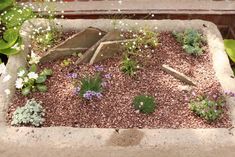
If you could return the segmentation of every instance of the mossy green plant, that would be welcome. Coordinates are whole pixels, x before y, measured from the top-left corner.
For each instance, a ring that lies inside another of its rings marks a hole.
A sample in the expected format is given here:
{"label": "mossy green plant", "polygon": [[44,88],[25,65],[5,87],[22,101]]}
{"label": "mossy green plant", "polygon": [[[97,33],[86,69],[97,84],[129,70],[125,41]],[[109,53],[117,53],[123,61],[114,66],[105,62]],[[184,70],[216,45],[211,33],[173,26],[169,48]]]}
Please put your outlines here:
{"label": "mossy green plant", "polygon": [[134,96],[133,104],[135,109],[139,110],[142,113],[148,114],[153,113],[156,105],[155,102],[154,98],[152,96],[144,95],[139,95],[135,97]]}

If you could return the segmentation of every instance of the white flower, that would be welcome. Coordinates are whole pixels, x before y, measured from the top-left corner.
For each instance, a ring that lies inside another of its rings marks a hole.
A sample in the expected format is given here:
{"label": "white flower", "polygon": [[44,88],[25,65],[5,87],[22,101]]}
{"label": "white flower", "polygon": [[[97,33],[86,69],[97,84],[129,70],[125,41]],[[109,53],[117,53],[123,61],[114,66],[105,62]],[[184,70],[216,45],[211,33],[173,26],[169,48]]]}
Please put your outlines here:
{"label": "white flower", "polygon": [[29,79],[28,77],[24,77],[24,83],[26,83],[30,80]]}
{"label": "white flower", "polygon": [[8,95],[11,93],[9,89],[5,89],[4,92]]}
{"label": "white flower", "polygon": [[25,70],[22,70],[20,71],[16,74],[20,77],[21,77],[25,74]]}
{"label": "white flower", "polygon": [[21,89],[23,86],[23,79],[21,78],[17,78],[15,85],[17,89]]}
{"label": "white flower", "polygon": [[3,78],[3,82],[6,82],[10,80],[11,78],[11,76],[9,74]]}
{"label": "white flower", "polygon": [[41,57],[32,52],[31,53],[31,57],[29,63],[30,64],[38,64],[41,58]]}
{"label": "white flower", "polygon": [[0,75],[3,74],[7,73],[6,72],[6,67],[4,63],[1,63],[0,66]]}
{"label": "white flower", "polygon": [[30,79],[37,79],[38,78],[38,74],[34,72],[32,72],[28,73],[29,80]]}

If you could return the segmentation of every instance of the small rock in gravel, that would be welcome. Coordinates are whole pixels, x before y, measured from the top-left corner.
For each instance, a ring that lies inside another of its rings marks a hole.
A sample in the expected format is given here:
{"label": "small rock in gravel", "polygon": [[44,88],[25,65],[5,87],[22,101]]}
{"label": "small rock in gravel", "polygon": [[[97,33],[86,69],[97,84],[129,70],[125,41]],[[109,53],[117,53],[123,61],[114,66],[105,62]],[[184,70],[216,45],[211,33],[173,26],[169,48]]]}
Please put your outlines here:
{"label": "small rock in gravel", "polygon": [[192,90],[192,87],[187,85],[178,85],[177,89],[180,91],[189,92]]}

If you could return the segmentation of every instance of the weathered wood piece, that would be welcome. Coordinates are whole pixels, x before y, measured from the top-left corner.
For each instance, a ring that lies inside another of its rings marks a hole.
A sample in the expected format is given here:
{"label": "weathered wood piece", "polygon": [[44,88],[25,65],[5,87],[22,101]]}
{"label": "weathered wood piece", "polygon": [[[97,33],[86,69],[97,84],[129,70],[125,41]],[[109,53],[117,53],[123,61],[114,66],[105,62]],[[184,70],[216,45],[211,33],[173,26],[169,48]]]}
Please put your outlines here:
{"label": "weathered wood piece", "polygon": [[190,78],[184,74],[179,72],[179,71],[176,70],[170,67],[169,65],[163,64],[162,66],[162,70],[166,72],[176,78],[190,85],[196,86],[196,82],[195,84],[194,81]]}
{"label": "weathered wood piece", "polygon": [[75,34],[67,39],[66,40],[55,47],[48,51],[44,57],[43,55],[40,61],[43,62],[45,62],[61,58],[67,56],[68,56],[76,52],[84,52],[88,49],[103,37],[103,36],[107,33],[98,29],[97,28],[89,27],[76,34]]}
{"label": "weathered wood piece", "polygon": [[90,64],[92,65],[93,64],[106,59],[109,58],[113,57],[113,56],[119,52],[123,51],[124,49],[123,44],[127,43],[125,42],[133,41],[133,39],[129,39],[125,40],[111,41],[108,41],[100,43],[100,44],[96,50],[89,63]]}
{"label": "weathered wood piece", "polygon": [[109,41],[120,40],[124,39],[124,37],[122,37],[119,31],[110,31],[91,47],[83,54],[83,56],[76,61],[76,64],[86,63],[90,63],[89,62],[94,54],[94,53],[100,44],[105,41]]}

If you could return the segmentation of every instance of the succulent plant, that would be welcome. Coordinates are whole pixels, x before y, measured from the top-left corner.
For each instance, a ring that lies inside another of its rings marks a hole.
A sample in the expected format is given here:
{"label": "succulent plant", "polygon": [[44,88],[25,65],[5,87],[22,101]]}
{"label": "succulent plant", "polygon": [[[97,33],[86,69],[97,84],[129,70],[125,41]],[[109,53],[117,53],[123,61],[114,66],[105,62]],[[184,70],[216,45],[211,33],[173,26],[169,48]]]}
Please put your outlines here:
{"label": "succulent plant", "polygon": [[34,99],[30,99],[32,100],[28,100],[25,106],[21,107],[18,107],[13,114],[12,119],[11,125],[17,126],[22,125],[32,125],[37,127],[43,124],[44,120],[43,116],[45,115],[43,107],[41,106],[41,102],[34,101],[36,100]]}

